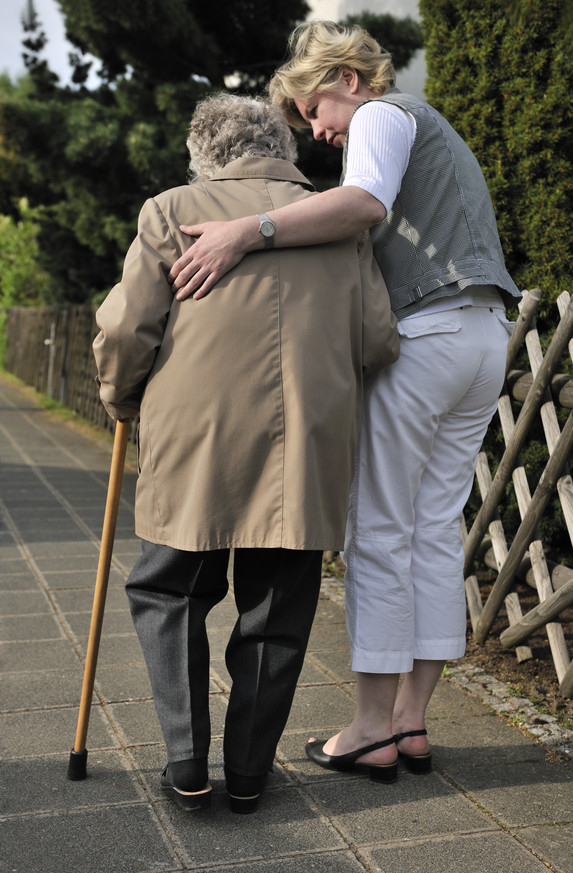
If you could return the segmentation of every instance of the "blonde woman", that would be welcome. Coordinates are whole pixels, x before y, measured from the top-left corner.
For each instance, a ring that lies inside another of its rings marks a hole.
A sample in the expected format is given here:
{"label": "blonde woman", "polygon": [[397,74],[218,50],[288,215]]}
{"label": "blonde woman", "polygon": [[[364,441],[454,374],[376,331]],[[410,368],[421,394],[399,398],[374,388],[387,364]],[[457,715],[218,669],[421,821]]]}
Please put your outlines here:
{"label": "blonde woman", "polygon": [[[326,740],[311,739],[307,745],[308,757],[325,768],[341,770],[386,768],[386,782],[396,777],[398,754],[413,773],[429,772],[433,763],[425,725],[425,711],[446,660],[462,657],[465,649],[465,604],[460,516],[471,489],[475,460],[502,385],[507,342],[511,327],[504,314],[504,304],[521,296],[506,270],[488,189],[474,155],[446,120],[425,101],[396,89],[391,59],[378,43],[358,27],[344,28],[330,22],[310,22],[294,30],[289,45],[290,57],[270,81],[270,94],[291,125],[311,127],[315,139],[344,150],[342,186],[307,201],[270,212],[276,246],[306,245],[338,239],[369,226],[375,257],[386,280],[401,336],[401,359],[372,381],[365,394],[359,454],[351,496],[345,549],[347,622],[356,677],[356,713],[350,726]],[[250,216],[235,222],[185,228],[199,240],[171,271],[178,297],[201,296],[246,253],[264,247],[258,220]],[[397,695],[400,673],[405,679]]]}

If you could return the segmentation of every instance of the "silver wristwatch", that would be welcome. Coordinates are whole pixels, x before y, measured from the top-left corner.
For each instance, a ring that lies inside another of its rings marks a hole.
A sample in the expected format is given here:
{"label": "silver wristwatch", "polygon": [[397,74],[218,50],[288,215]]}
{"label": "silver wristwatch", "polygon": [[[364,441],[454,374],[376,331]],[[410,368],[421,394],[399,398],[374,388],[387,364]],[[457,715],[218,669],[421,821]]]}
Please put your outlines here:
{"label": "silver wristwatch", "polygon": [[274,245],[275,225],[266,213],[257,214],[259,221],[259,230],[263,237],[265,248],[272,248]]}

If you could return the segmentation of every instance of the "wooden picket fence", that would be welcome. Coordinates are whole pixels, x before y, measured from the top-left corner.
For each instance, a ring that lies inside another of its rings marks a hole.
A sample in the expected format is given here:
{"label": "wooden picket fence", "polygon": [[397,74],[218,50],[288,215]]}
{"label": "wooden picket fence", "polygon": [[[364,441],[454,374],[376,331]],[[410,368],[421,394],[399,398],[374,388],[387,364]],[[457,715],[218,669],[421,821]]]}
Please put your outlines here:
{"label": "wooden picket fence", "polygon": [[[541,293],[537,290],[524,293],[517,324],[508,349],[506,384],[498,404],[499,422],[495,418],[492,427],[502,427],[505,449],[492,479],[486,452],[480,452],[476,473],[483,502],[468,532],[464,521],[466,596],[475,641],[483,645],[499,615],[508,625],[499,636],[503,646],[514,648],[519,661],[532,657],[526,641],[532,632],[545,625],[561,694],[573,698],[573,667],[560,618],[569,619],[573,600],[573,485],[567,464],[573,448],[573,411],[561,430],[555,405],[573,410],[573,301],[566,291],[557,299],[560,321],[544,356],[534,320]],[[9,311],[7,327],[7,369],[37,390],[57,400],[86,419],[111,430],[113,426],[99,400],[91,345],[97,331],[92,307],[14,308]],[[536,529],[555,490],[559,496],[571,551],[566,560],[568,566],[549,561]],[[549,452],[549,459],[533,495],[520,456],[534,425],[540,418]],[[506,536],[498,512],[507,485],[513,483],[522,520],[518,530]],[[483,565],[498,572],[490,592],[483,603],[476,566]],[[528,354],[530,372],[512,369],[524,343]],[[521,604],[534,589],[539,603],[524,615]],[[135,422],[130,437],[135,438]]]}
{"label": "wooden picket fence", "polygon": [[[109,431],[114,431],[114,423],[109,417],[99,400],[99,390],[95,380],[97,372],[91,345],[98,331],[95,319],[95,308],[88,306],[70,306],[66,307],[12,307],[8,313],[6,332],[6,368],[27,384],[33,386],[36,390],[61,403],[81,417]],[[136,427],[135,421],[130,430],[130,440],[135,441]]]}
{"label": "wooden picket fence", "polygon": [[[562,430],[559,426],[555,403],[573,410],[573,376],[557,375],[568,353],[565,365],[570,374],[573,354],[573,301],[566,291],[557,299],[560,321],[544,356],[533,318],[541,296],[539,290],[524,293],[519,316],[508,350],[505,387],[499,399],[498,410],[505,446],[493,480],[485,451],[479,454],[476,473],[483,502],[468,534],[464,523],[466,594],[475,641],[483,645],[501,609],[505,608],[509,626],[501,633],[500,640],[504,647],[516,647],[517,659],[522,660],[532,657],[526,641],[533,631],[545,626],[561,694],[573,698],[573,666],[559,618],[573,603],[573,569],[547,560],[537,527],[555,490],[559,496],[569,540],[569,563],[573,565],[573,484],[568,466],[573,446],[573,411],[569,415]],[[533,494],[519,456],[537,417],[540,416],[549,452],[549,459]],[[521,523],[509,546],[497,510],[510,479],[513,483],[521,518]],[[498,573],[487,599],[483,602],[474,566],[475,559],[480,555],[483,562]],[[523,616],[519,583],[535,588],[539,603]],[[512,372],[512,367],[524,341],[532,373]],[[523,401],[517,417],[514,412],[515,401]]]}

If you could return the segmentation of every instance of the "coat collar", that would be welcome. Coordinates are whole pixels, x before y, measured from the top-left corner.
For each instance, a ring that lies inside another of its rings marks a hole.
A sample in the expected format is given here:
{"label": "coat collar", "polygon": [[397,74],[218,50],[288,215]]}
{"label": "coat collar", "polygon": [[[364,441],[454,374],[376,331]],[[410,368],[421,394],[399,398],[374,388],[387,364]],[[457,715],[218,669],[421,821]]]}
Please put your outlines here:
{"label": "coat collar", "polygon": [[297,183],[310,190],[314,190],[314,186],[296,167],[293,163],[283,160],[270,158],[252,157],[242,157],[232,161],[211,177],[209,181],[216,181],[234,179],[259,179],[263,178]]}

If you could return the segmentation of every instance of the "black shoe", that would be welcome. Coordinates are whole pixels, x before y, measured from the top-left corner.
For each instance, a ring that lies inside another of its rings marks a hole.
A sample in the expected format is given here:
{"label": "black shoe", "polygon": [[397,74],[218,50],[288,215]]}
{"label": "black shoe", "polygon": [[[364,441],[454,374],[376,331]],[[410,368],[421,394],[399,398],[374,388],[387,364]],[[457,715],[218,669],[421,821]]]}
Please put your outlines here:
{"label": "black shoe", "polygon": [[[415,774],[425,774],[431,772],[432,768],[432,753],[430,752],[420,755],[409,755],[398,750],[398,755],[408,770]],[[397,744],[402,738],[427,735],[426,729],[420,729],[418,730],[413,730],[400,733],[394,736],[394,740]]]}
{"label": "black shoe", "polygon": [[225,766],[225,772],[226,784],[231,811],[238,814],[249,814],[255,812],[258,806],[261,795],[266,785],[267,779],[267,774],[260,776],[242,776],[231,771]]}
{"label": "black shoe", "polygon": [[388,764],[364,764],[356,763],[357,759],[366,753],[389,746],[395,742],[395,737],[387,739],[342,755],[329,755],[323,751],[326,740],[315,740],[307,743],[305,750],[308,757],[314,762],[327,769],[344,772],[354,772],[367,773],[373,781],[391,783],[397,780],[397,760]]}
{"label": "black shoe", "polygon": [[160,782],[162,792],[166,794],[179,808],[187,812],[209,808],[211,804],[211,794],[212,788],[207,781],[199,790],[189,791],[181,789],[175,786],[169,773],[169,763],[162,770]]}

